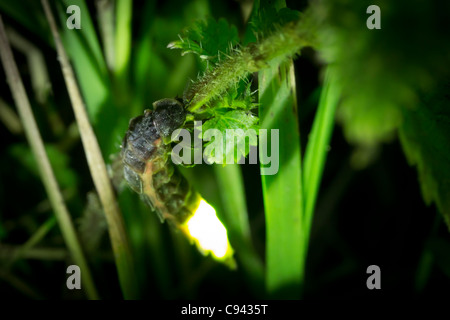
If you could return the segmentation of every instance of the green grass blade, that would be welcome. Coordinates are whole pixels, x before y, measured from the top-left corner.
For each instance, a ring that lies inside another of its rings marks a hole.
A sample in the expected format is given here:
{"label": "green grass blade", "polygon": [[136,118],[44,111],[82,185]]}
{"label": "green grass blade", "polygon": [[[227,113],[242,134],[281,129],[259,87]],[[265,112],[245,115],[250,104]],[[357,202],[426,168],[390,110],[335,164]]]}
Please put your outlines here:
{"label": "green grass blade", "polygon": [[229,229],[233,230],[244,242],[250,242],[250,229],[248,219],[244,185],[240,166],[236,165],[228,165],[224,166],[218,165],[214,165],[215,172],[221,192],[222,201],[224,209],[226,212],[226,221],[227,219]]}
{"label": "green grass blade", "polygon": [[98,142],[88,118],[83,99],[77,83],[65,49],[62,43],[54,18],[47,0],[42,0],[43,7],[53,35],[63,74],[78,126],[83,146],[92,178],[106,216],[109,234],[117,268],[119,279],[124,297],[127,299],[132,299],[138,297],[138,284],[135,277],[133,259],[129,245],[124,223],[107,171]]}
{"label": "green grass blade", "polygon": [[115,6],[113,1],[103,0],[95,0],[97,16],[99,23],[99,29],[103,46],[103,51],[105,59],[106,64],[109,70],[112,71],[114,70],[115,58],[115,49],[114,18],[115,20],[114,12]]}
{"label": "green grass blade", "polygon": [[415,274],[414,285],[415,291],[420,294],[426,286],[429,280],[432,271],[435,258],[432,251],[430,247],[430,243],[437,233],[441,223],[442,217],[437,213],[429,235],[428,239],[425,243],[425,245],[420,257]]}
{"label": "green grass blade", "polygon": [[[92,122],[96,124],[98,115],[103,105],[109,96],[108,74],[105,61],[103,57],[99,41],[87,7],[85,1],[79,0],[73,1],[65,0],[58,8],[59,20],[62,25],[61,34],[62,40],[69,55],[78,79],[79,85],[86,103],[86,107]],[[81,29],[75,29],[71,30],[66,27],[66,21],[69,16],[65,10],[71,4],[80,6],[81,24]]]}
{"label": "green grass blade", "polygon": [[214,168],[222,200],[222,204],[224,211],[224,222],[227,227],[228,235],[232,246],[235,250],[240,262],[245,270],[255,292],[261,294],[261,291],[264,278],[264,270],[262,262],[255,252],[252,244],[245,193],[244,183],[240,165],[229,165],[223,166],[215,164]]}
{"label": "green grass blade", "polygon": [[306,258],[310,230],[315,206],[329,145],[334,125],[334,120],[335,112],[340,96],[337,84],[333,80],[331,69],[326,71],[324,86],[322,90],[318,108],[306,148],[305,154],[303,176],[303,185],[305,198],[304,227],[304,244],[307,248],[304,252]]}
{"label": "green grass blade", "polygon": [[38,14],[40,11],[40,3],[37,1],[0,1],[0,11],[2,15],[8,16],[20,25],[49,44],[51,43],[51,36],[48,32],[47,26],[42,18],[42,15]]}
{"label": "green grass blade", "polygon": [[[298,124],[294,70],[292,60],[279,65],[271,63],[269,68],[259,72],[259,111],[261,122],[261,129],[279,129],[279,171],[274,175],[262,175],[262,182],[266,222],[266,285],[269,295],[276,298],[296,298],[300,297],[304,268],[303,254],[302,215],[303,206],[301,176],[301,164],[300,137]],[[264,143],[260,143],[260,156],[261,149],[266,147]],[[267,142],[267,148],[271,151],[271,144]],[[269,131],[267,140],[270,141],[271,132]]]}
{"label": "green grass blade", "polygon": [[127,69],[129,61],[131,49],[131,29],[132,7],[133,2],[130,0],[118,0],[116,3],[116,15],[115,38],[115,72],[118,77],[122,77]]}

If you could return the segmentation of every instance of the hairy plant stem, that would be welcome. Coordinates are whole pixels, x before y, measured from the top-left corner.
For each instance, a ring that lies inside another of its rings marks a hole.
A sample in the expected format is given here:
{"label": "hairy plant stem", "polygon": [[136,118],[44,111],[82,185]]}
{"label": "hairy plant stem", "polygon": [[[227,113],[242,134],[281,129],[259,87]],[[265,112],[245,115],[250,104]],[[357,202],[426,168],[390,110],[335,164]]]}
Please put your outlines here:
{"label": "hairy plant stem", "polygon": [[195,112],[209,101],[220,96],[230,87],[249,74],[268,67],[268,63],[276,59],[282,61],[293,56],[306,46],[313,46],[316,41],[314,35],[316,30],[314,21],[308,11],[297,21],[288,23],[272,32],[268,37],[257,43],[253,43],[241,49],[235,49],[226,59],[221,62],[213,69],[209,70],[195,82],[190,87],[185,97],[189,102],[187,107],[189,111]]}

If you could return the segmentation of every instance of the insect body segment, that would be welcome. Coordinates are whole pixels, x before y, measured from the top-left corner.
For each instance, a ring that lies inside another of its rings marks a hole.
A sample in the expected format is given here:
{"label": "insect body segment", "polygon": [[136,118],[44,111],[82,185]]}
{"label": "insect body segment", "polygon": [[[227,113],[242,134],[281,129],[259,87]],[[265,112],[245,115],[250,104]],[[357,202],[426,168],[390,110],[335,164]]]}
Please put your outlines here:
{"label": "insect body segment", "polygon": [[213,258],[226,264],[232,268],[236,266],[233,257],[233,250],[228,241],[226,229],[218,219],[214,208],[210,205],[192,188],[188,182],[175,168],[169,158],[171,150],[171,134],[177,129],[182,126],[186,119],[186,114],[182,103],[174,99],[164,99],[155,102],[153,111],[146,110],[144,114],[131,120],[129,127],[123,142],[121,155],[124,166],[124,177],[132,189],[141,195],[145,202],[156,211],[161,221],[167,220],[186,235],[189,240],[197,245],[198,249],[204,254],[212,253]]}
{"label": "insect body segment", "polygon": [[175,99],[163,99],[154,103],[154,111],[146,110],[144,114],[135,118],[130,121],[129,129],[124,139],[122,147],[122,157],[124,165],[124,177],[132,189],[141,195],[148,205],[156,211],[162,222],[167,219],[173,223],[180,225],[187,219],[198,206],[201,199],[200,195],[193,189],[182,175],[176,171],[170,160],[170,139],[172,132],[183,124],[186,116],[183,105]]}

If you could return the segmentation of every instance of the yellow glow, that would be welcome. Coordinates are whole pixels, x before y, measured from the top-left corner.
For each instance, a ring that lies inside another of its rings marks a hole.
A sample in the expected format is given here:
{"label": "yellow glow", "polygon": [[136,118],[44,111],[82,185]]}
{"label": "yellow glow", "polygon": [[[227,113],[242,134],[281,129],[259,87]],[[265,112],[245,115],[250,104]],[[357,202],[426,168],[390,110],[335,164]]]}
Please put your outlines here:
{"label": "yellow glow", "polygon": [[232,255],[232,250],[229,244],[227,236],[227,232],[225,228],[218,218],[217,218],[215,209],[205,201],[201,199],[199,206],[192,217],[187,221],[186,226],[190,237],[193,238],[200,250],[205,253],[211,252],[214,257],[219,260],[224,260]]}

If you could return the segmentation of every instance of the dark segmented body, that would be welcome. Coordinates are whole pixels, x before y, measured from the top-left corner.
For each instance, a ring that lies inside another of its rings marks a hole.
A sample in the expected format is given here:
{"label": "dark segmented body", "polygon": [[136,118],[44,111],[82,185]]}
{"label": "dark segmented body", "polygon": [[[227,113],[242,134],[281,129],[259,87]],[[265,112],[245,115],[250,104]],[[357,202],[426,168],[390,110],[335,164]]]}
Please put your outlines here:
{"label": "dark segmented body", "polygon": [[145,110],[145,114],[132,119],[122,145],[122,160],[124,164],[124,177],[132,189],[141,195],[146,202],[155,210],[162,221],[166,219],[175,224],[183,224],[198,206],[201,197],[190,185],[184,177],[174,167],[170,159],[171,146],[170,139],[172,132],[183,124],[186,116],[183,105],[175,99],[163,99],[154,103],[154,111]]}

